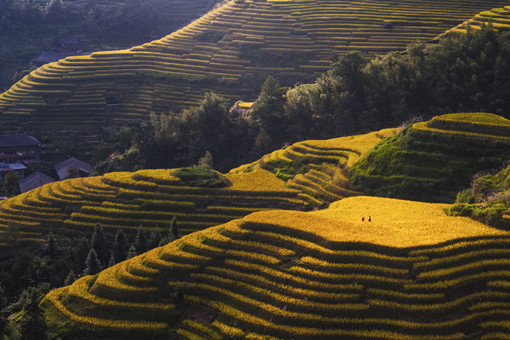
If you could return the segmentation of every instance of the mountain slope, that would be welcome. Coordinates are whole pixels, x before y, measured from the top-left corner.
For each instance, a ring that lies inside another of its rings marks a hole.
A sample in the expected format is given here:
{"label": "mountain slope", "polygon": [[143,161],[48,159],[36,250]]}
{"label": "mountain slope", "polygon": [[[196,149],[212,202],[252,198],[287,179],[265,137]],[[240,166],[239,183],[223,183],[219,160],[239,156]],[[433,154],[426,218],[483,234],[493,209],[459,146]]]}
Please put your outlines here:
{"label": "mountain slope", "polygon": [[[491,336],[507,333],[506,325],[510,317],[506,301],[510,295],[508,249],[510,235],[463,217],[447,217],[443,210],[447,206],[371,197],[354,197],[345,199],[322,211],[311,213],[284,211],[259,212],[226,224],[195,233],[105,270],[96,277],[83,277],[70,286],[54,290],[48,294],[44,303],[50,325],[56,329],[59,323],[67,322],[67,334],[113,338],[119,338],[130,332],[144,338],[163,338],[176,330],[183,338],[257,338],[268,336],[281,338],[320,339],[338,338],[397,339],[424,337],[442,339]],[[362,222],[361,217],[371,213],[372,222]]]}
{"label": "mountain slope", "polygon": [[356,189],[367,194],[427,201],[453,201],[458,191],[467,187],[475,174],[479,171],[501,167],[510,157],[510,121],[499,116],[487,113],[466,113],[464,114],[449,114],[435,117],[430,121],[417,123],[400,134],[385,141],[372,150],[352,168],[350,180]]}
{"label": "mountain slope", "polygon": [[474,177],[470,187],[458,193],[455,205],[451,207],[448,211],[452,216],[469,216],[480,221],[505,230],[509,228],[510,224],[510,164],[497,173],[483,173]]}
{"label": "mountain slope", "polygon": [[354,164],[374,146],[397,133],[398,129],[384,129],[379,131],[361,135],[342,137],[325,140],[308,140],[295,143],[285,148],[273,152],[252,163],[241,166],[230,171],[230,173],[240,173],[262,168],[273,172],[278,177],[286,181],[287,187],[300,190],[319,206],[324,206],[334,201],[350,196],[360,194],[348,188],[348,172]]}
{"label": "mountain slope", "polygon": [[[256,211],[269,208],[304,210],[321,207],[343,197],[358,194],[345,188],[347,180],[344,174],[361,156],[378,143],[394,133],[393,128],[358,136],[344,137],[321,141],[304,141],[290,146],[278,157],[279,151],[265,157],[261,161],[235,169],[223,176],[209,171],[225,183],[223,187],[204,187],[204,183],[199,183],[200,176],[189,175],[178,169],[142,170],[133,173],[127,172],[108,173],[103,176],[65,180],[49,184],[7,200],[0,202],[0,235],[6,231],[9,224],[17,224],[21,229],[23,242],[43,243],[50,229],[60,235],[73,235],[91,232],[97,222],[112,232],[119,228],[133,234],[141,224],[148,230],[170,227],[172,216],[178,218],[180,234],[185,234],[235,219]],[[274,174],[275,167],[284,163],[286,171],[292,169],[303,171],[288,185]],[[301,181],[303,185],[296,185],[296,181]]]}
{"label": "mountain slope", "polygon": [[[430,1],[426,3],[417,0],[397,1],[386,3],[364,0],[359,2],[310,0],[304,1],[243,1],[226,2],[186,27],[163,38],[128,50],[94,53],[89,56],[76,56],[43,66],[24,78],[0,97],[0,113],[4,131],[19,129],[20,124],[25,131],[38,131],[41,135],[74,132],[96,134],[98,125],[122,124],[131,120],[147,119],[149,111],[165,112],[195,103],[205,89],[214,90],[230,98],[245,94],[254,95],[253,90],[267,74],[273,74],[283,82],[309,79],[327,68],[334,54],[352,50],[360,50],[369,54],[400,49],[417,40],[430,40],[446,29],[486,8],[501,5],[505,1]],[[392,29],[383,28],[383,22],[392,22]]]}
{"label": "mountain slope", "polygon": [[[175,0],[165,1],[159,0],[131,1],[119,0],[87,1],[65,0],[57,2],[44,1],[28,2],[20,0],[0,2],[0,9],[2,16],[0,23],[0,43],[3,48],[2,64],[0,66],[0,88],[2,92],[12,85],[11,78],[15,73],[30,67],[32,60],[44,51],[59,52],[63,55],[71,55],[85,51],[95,51],[99,49],[120,49],[140,44],[156,37],[161,37],[188,24],[193,19],[208,12],[216,4],[210,0],[199,0],[189,1]],[[80,38],[78,41],[68,38]],[[39,61],[35,63],[40,67]]]}

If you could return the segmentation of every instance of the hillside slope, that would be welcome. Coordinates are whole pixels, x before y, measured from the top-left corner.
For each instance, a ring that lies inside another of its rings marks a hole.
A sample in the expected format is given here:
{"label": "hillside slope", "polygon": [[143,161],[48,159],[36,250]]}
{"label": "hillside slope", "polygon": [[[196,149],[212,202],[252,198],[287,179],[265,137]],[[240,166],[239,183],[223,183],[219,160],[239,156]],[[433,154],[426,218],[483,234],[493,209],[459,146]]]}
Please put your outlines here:
{"label": "hillside slope", "polygon": [[[0,44],[2,48],[2,62],[0,66],[0,88],[2,92],[8,89],[13,83],[12,78],[20,79],[21,71],[31,67],[35,58],[46,52],[44,60],[51,56],[51,52],[58,52],[54,57],[79,54],[83,51],[111,50],[126,48],[143,43],[156,37],[161,37],[188,24],[193,19],[208,12],[216,4],[210,0],[196,0],[192,1],[172,0],[167,1],[159,0],[134,1],[116,0],[89,1],[83,0],[65,0],[57,2],[39,1],[10,0],[0,2],[0,11],[2,15],[0,22]],[[38,67],[42,59],[35,62]]]}
{"label": "hillside slope", "polygon": [[458,193],[455,205],[448,209],[449,214],[456,216],[469,216],[480,221],[505,230],[510,227],[510,162],[507,166],[497,173],[482,173],[474,177],[470,187]]}
{"label": "hillside slope", "polygon": [[417,123],[396,136],[385,141],[372,150],[351,169],[351,182],[357,190],[372,195],[428,201],[454,201],[458,191],[467,187],[473,177],[478,171],[498,168],[510,159],[510,121],[497,115],[486,113],[466,113],[464,114],[450,114],[434,117],[431,121]]}
{"label": "hillside slope", "polygon": [[[414,338],[457,339],[469,337],[496,338],[508,333],[510,314],[507,301],[510,296],[508,251],[510,235],[463,217],[448,217],[444,212],[445,205],[360,196],[345,199],[322,211],[310,213],[283,211],[258,212],[241,219],[195,233],[105,270],[96,277],[88,276],[79,279],[70,286],[54,290],[47,295],[44,304],[52,330],[65,338],[95,337],[115,339],[127,335],[150,339],[166,338],[176,331],[182,338],[257,338],[270,337],[304,339],[409,339]],[[361,216],[372,216],[372,222],[361,222]]]}
{"label": "hillside slope", "polygon": [[464,33],[467,32],[468,25],[472,30],[480,29],[481,25],[486,25],[490,23],[494,29],[499,30],[506,31],[510,30],[510,6],[506,6],[502,8],[494,8],[490,10],[483,11],[475,15],[474,17],[467,20],[455,27],[445,32],[441,36],[449,34],[453,32],[460,32]]}
{"label": "hillside slope", "polygon": [[[429,40],[450,27],[484,9],[503,5],[506,1],[420,1],[416,0],[381,2],[366,0],[355,2],[339,0],[259,1],[226,1],[220,6],[184,28],[161,39],[126,50],[107,52],[96,52],[88,56],[76,56],[43,66],[24,78],[0,96],[0,112],[3,131],[14,131],[21,125],[24,131],[36,131],[42,135],[68,134],[74,131],[95,135],[99,127],[147,118],[150,111],[165,112],[196,103],[205,89],[214,90],[230,99],[247,93],[251,96],[267,74],[273,74],[284,83],[310,79],[328,67],[334,54],[355,50],[370,54],[401,49],[411,42]],[[391,22],[392,29],[382,27],[385,22]]]}
{"label": "hillside slope", "polygon": [[295,143],[285,148],[273,152],[252,163],[241,166],[230,171],[231,174],[241,173],[261,168],[271,171],[279,178],[286,181],[287,187],[297,189],[301,191],[319,206],[323,207],[334,201],[350,196],[360,194],[348,188],[348,172],[354,164],[373,147],[382,141],[396,134],[399,129],[384,129],[379,131],[360,135],[334,138],[325,140],[308,140]]}
{"label": "hillside slope", "polygon": [[[347,181],[344,173],[361,157],[376,144],[395,133],[393,128],[363,135],[319,141],[310,140],[294,144],[283,150],[267,156],[260,161],[239,168],[219,177],[226,183],[224,187],[205,187],[179,177],[179,169],[141,170],[133,173],[127,172],[108,173],[103,176],[73,179],[51,183],[10,199],[0,202],[0,237],[11,223],[21,227],[21,241],[43,243],[50,230],[59,235],[74,235],[91,232],[97,222],[111,232],[120,229],[133,234],[141,224],[148,230],[170,227],[172,216],[178,218],[180,234],[186,234],[235,219],[256,211],[269,208],[300,210],[309,210],[316,207],[323,207],[340,198],[358,194],[345,188]],[[275,168],[278,164],[286,171],[294,170],[297,174],[289,184],[275,176]]]}

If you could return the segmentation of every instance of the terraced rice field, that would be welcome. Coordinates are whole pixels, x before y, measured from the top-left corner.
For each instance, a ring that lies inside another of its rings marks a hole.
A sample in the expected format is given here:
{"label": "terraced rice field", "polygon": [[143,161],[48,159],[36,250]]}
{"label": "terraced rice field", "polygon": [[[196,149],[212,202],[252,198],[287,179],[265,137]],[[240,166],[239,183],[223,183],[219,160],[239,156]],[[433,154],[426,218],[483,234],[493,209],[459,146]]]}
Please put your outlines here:
{"label": "terraced rice field", "polygon": [[287,187],[299,190],[318,206],[324,206],[330,203],[348,196],[358,195],[359,193],[347,188],[349,169],[364,155],[379,142],[397,133],[397,129],[385,129],[380,131],[361,135],[335,138],[327,140],[309,140],[295,143],[284,149],[277,150],[250,164],[244,165],[230,171],[231,174],[240,173],[259,168],[266,169],[278,174],[288,169],[299,172],[287,180]]}
{"label": "terraced rice field", "polygon": [[474,17],[467,20],[455,27],[443,33],[440,37],[455,32],[466,33],[468,25],[472,30],[480,29],[481,26],[491,24],[494,29],[499,30],[505,31],[510,30],[510,6],[506,6],[502,8],[494,8],[490,10],[483,11],[475,15]]}
{"label": "terraced rice field", "polygon": [[[175,331],[184,339],[261,338],[329,339],[348,338],[379,339],[452,339],[473,338],[494,339],[508,334],[510,288],[509,233],[494,229],[466,218],[445,216],[444,205],[359,196],[347,198],[320,212],[264,211],[195,233],[105,270],[96,277],[83,277],[70,286],[54,290],[48,294],[44,303],[51,326],[69,320],[72,328],[107,334],[113,338],[124,332],[143,334],[154,339],[163,338]],[[183,299],[172,298],[172,292],[182,289]],[[361,222],[361,216],[372,216],[372,222]]]}
{"label": "terraced rice field", "polygon": [[109,173],[102,177],[79,178],[51,183],[26,193],[4,201],[0,205],[0,233],[4,232],[10,223],[15,224],[21,228],[21,241],[28,243],[43,243],[50,230],[58,230],[59,234],[75,235],[81,232],[90,232],[97,222],[101,222],[102,227],[113,232],[118,228],[132,233],[141,225],[150,230],[157,228],[169,228],[173,216],[177,217],[180,234],[186,234],[238,218],[250,213],[273,207],[304,210],[313,208],[300,191],[285,187],[285,183],[263,169],[251,173],[238,175],[225,175],[232,184],[225,188],[210,188],[188,187],[179,185],[179,179],[168,175],[173,170],[142,170],[135,173]]}
{"label": "terraced rice field", "polygon": [[[19,122],[27,130],[35,127],[55,133],[62,130],[93,131],[103,124],[123,124],[127,121],[147,119],[150,111],[165,112],[195,104],[207,90],[213,90],[232,100],[243,94],[254,95],[251,79],[271,74],[282,80],[306,79],[325,70],[329,65],[333,55],[357,49],[368,55],[400,49],[417,40],[426,41],[483,10],[506,4],[501,0],[482,1],[468,0],[441,1],[437,0],[425,1],[414,0],[381,2],[373,0],[352,1],[334,0],[259,1],[242,0],[225,2],[207,14],[168,36],[127,50],[94,53],[86,56],[74,56],[43,66],[21,80],[0,96],[0,115],[5,129],[15,129]],[[393,29],[383,28],[384,22],[392,22]]]}
{"label": "terraced rice field", "polygon": [[438,116],[429,121],[416,123],[409,129],[405,130],[399,135],[382,143],[377,149],[366,154],[351,170],[350,180],[356,189],[364,188],[364,192],[371,195],[418,200],[444,202],[453,202],[458,192],[466,187],[476,173],[483,170],[496,169],[506,163],[510,156],[510,120],[488,113],[458,113]]}
{"label": "terraced rice field", "polygon": [[[345,188],[347,181],[345,171],[371,148],[385,138],[394,134],[394,128],[380,131],[358,136],[337,138],[328,140],[311,140],[297,143],[285,149],[278,160],[271,154],[258,161],[233,170],[224,176],[229,183],[225,188],[209,188],[184,186],[179,178],[172,175],[175,169],[141,170],[134,173],[128,172],[109,173],[103,176],[73,179],[51,183],[10,199],[0,202],[0,234],[12,223],[19,225],[23,234],[22,241],[29,243],[44,243],[47,233],[52,229],[64,234],[73,234],[91,231],[98,221],[103,227],[113,232],[118,228],[133,232],[141,225],[148,229],[169,228],[173,215],[178,219],[180,233],[185,234],[230,221],[254,212],[270,208],[304,210],[322,207],[340,198],[359,194]],[[275,176],[273,168],[283,160],[307,164],[307,172],[286,182]]]}
{"label": "terraced rice field", "polygon": [[413,128],[419,131],[438,133],[449,134],[479,138],[510,140],[510,120],[494,114],[484,113],[470,113],[458,114],[439,115],[427,122],[421,122],[413,124]]}

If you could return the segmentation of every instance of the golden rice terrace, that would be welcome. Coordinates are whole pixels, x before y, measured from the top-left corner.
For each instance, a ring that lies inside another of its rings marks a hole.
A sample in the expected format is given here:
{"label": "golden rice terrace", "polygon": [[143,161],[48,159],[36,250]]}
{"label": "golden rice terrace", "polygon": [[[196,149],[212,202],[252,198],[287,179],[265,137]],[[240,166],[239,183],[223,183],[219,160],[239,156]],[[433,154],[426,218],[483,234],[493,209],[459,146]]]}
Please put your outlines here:
{"label": "golden rice terrace", "polygon": [[490,10],[486,10],[479,13],[455,27],[444,33],[448,34],[452,32],[456,32],[467,33],[468,26],[473,30],[480,29],[481,26],[490,24],[494,29],[499,30],[506,31],[510,30],[510,6],[506,6],[502,8],[494,8]]}
{"label": "golden rice terrace", "polygon": [[53,332],[65,321],[67,334],[85,334],[92,337],[96,334],[113,339],[128,335],[156,339],[178,334],[185,339],[277,338],[288,339],[402,339],[425,338],[429,339],[502,338],[509,333],[510,302],[510,234],[462,217],[448,217],[444,212],[445,205],[360,196],[345,199],[320,212],[264,211],[190,235],[104,270],[99,275],[80,278],[73,285],[51,291],[43,302]]}
{"label": "golden rice terrace", "polygon": [[[48,184],[0,203],[0,237],[11,223],[20,227],[22,241],[26,243],[43,243],[50,230],[62,235],[73,235],[90,232],[97,222],[112,233],[119,229],[132,233],[141,225],[150,230],[169,227],[173,216],[178,220],[180,233],[185,234],[230,221],[254,212],[271,208],[299,210],[310,210],[317,207],[322,207],[341,198],[359,194],[345,188],[347,181],[345,174],[351,166],[371,148],[381,141],[395,133],[395,129],[386,129],[362,135],[324,140],[308,140],[291,145],[281,153],[277,152],[266,156],[258,162],[237,168],[225,175],[217,174],[225,181],[225,186],[209,188],[191,185],[175,175],[177,169],[146,170],[109,173],[102,176],[71,179]],[[306,165],[304,174],[299,174],[286,182],[275,175],[275,167],[283,162],[290,167],[295,161]]]}
{"label": "golden rice terrace", "polygon": [[411,42],[431,40],[442,32],[484,10],[506,4],[503,0],[481,1],[470,0],[438,1],[391,1],[383,3],[379,1],[303,0],[263,1],[241,0],[224,2],[212,11],[183,28],[163,38],[126,50],[95,53],[83,56],[74,56],[43,66],[24,78],[0,96],[0,114],[4,131],[15,130],[21,123],[25,131],[35,130],[55,132],[88,131],[92,135],[97,132],[98,124],[117,124],[147,118],[149,111],[164,112],[195,104],[205,89],[214,90],[230,99],[253,90],[255,82],[271,73],[281,80],[309,79],[328,68],[333,55],[357,49],[368,55],[401,49]]}

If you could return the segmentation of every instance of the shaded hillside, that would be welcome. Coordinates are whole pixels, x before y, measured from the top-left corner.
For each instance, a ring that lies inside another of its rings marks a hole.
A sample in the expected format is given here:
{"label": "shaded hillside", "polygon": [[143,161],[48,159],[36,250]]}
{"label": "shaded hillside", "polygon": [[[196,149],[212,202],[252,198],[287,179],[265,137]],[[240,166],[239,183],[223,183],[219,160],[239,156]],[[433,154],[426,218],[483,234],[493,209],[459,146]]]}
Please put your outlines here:
{"label": "shaded hillside", "polygon": [[416,123],[398,135],[387,140],[377,146],[351,169],[351,182],[356,189],[367,194],[427,201],[453,201],[458,191],[468,186],[474,174],[482,170],[498,168],[510,158],[510,121],[499,116],[487,113],[467,113],[463,114],[451,114],[434,117],[431,121]]}
{"label": "shaded hillside", "polygon": [[468,216],[493,226],[507,230],[510,226],[510,165],[497,173],[493,174],[483,172],[474,177],[470,187],[458,193],[455,205],[447,211],[454,216]]}
{"label": "shaded hillside", "polygon": [[[24,78],[0,97],[0,112],[4,130],[15,130],[21,125],[25,131],[38,130],[42,135],[78,131],[96,134],[99,127],[147,118],[149,111],[166,111],[195,103],[205,89],[213,89],[229,98],[253,92],[269,72],[284,82],[306,80],[327,68],[334,54],[358,49],[369,54],[400,49],[417,40],[428,40],[457,23],[488,7],[501,6],[505,1],[438,1],[426,2],[410,0],[382,4],[371,1],[350,2],[342,1],[229,1],[184,28],[161,39],[126,50],[110,52],[96,52],[89,56],[76,56],[43,66]],[[392,29],[382,27],[385,22],[391,22]]]}
{"label": "shaded hillside", "polygon": [[[199,0],[189,1],[173,0],[169,1],[155,0],[142,1],[134,0],[108,0],[104,1],[82,0],[55,0],[51,1],[5,0],[0,3],[0,44],[2,48],[0,52],[0,88],[2,92],[6,90],[14,83],[26,75],[33,59],[39,59],[34,62],[36,66],[71,55],[100,50],[109,50],[125,48],[140,44],[156,37],[158,38],[184,26],[197,17],[204,14],[214,6],[214,2],[210,0]],[[35,58],[46,52],[41,59]]]}
{"label": "shaded hillside", "polygon": [[[255,338],[334,339],[343,338],[386,339],[431,338],[437,339],[496,338],[508,333],[510,315],[506,301],[510,295],[508,250],[510,235],[463,217],[447,217],[443,210],[446,206],[370,197],[356,197],[342,200],[326,210],[313,213],[282,211],[259,212],[229,223],[195,233],[105,270],[97,276],[84,276],[70,286],[51,291],[43,302],[53,334],[74,339],[90,337],[116,339],[127,335],[150,339],[166,338],[175,332],[185,339],[206,338]],[[371,214],[373,222],[361,222],[361,216]]]}
{"label": "shaded hillside", "polygon": [[[321,141],[307,141],[295,144],[282,151],[277,151],[252,164],[235,169],[224,176],[212,171],[206,171],[205,177],[191,168],[178,169],[142,170],[135,172],[115,172],[96,177],[78,178],[48,184],[0,203],[0,237],[11,223],[19,226],[21,234],[20,241],[27,243],[44,243],[50,229],[57,235],[76,236],[80,233],[90,234],[97,222],[112,234],[117,228],[133,234],[140,225],[149,230],[170,228],[173,215],[178,219],[180,233],[185,234],[229,221],[259,210],[270,208],[301,210],[309,210],[315,207],[322,207],[343,197],[358,194],[344,187],[347,182],[346,171],[373,146],[394,133],[392,128],[369,134]],[[278,174],[285,174],[285,181],[278,178]],[[207,173],[216,175],[213,181]],[[286,184],[287,178],[297,176]]]}

